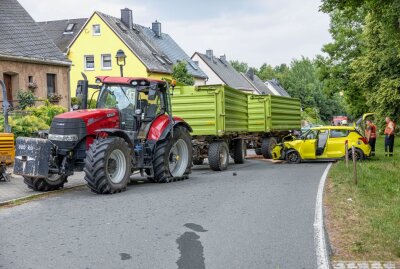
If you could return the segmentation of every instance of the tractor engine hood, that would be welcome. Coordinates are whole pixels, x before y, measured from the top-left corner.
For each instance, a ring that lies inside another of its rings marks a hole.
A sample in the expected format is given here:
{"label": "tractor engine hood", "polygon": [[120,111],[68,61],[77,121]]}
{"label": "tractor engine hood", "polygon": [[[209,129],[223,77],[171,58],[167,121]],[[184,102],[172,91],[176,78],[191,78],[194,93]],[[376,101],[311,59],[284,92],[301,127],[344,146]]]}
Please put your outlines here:
{"label": "tractor engine hood", "polygon": [[88,136],[92,137],[96,137],[96,130],[104,128],[119,128],[119,114],[117,109],[91,109],[89,110],[81,110],[64,113],[56,116],[52,121],[49,133],[49,139],[61,149],[72,149]]}
{"label": "tractor engine hood", "polygon": [[118,116],[118,110],[116,109],[88,109],[84,110],[80,110],[68,112],[58,115],[54,118],[63,119],[81,119],[85,121],[86,122],[90,120],[91,119],[96,120],[94,119],[104,118],[108,118]]}

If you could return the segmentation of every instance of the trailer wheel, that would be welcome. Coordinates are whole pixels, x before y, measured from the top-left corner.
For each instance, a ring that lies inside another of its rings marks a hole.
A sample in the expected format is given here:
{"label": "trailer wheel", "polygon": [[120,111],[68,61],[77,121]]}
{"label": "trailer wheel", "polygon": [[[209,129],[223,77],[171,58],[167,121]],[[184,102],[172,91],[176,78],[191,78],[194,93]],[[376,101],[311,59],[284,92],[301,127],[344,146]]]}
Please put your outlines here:
{"label": "trailer wheel", "polygon": [[56,174],[52,174],[47,178],[36,178],[32,177],[24,176],[24,182],[29,188],[34,190],[37,191],[42,191],[44,192],[56,190],[63,188],[64,184],[67,180],[67,176],[60,175]]}
{"label": "trailer wheel", "polygon": [[295,150],[290,150],[286,152],[286,159],[288,163],[295,164],[300,163],[301,159],[299,152]]}
{"label": "trailer wheel", "polygon": [[167,183],[188,178],[188,176],[191,172],[192,162],[192,144],[190,135],[186,129],[179,127],[173,130],[174,136],[163,141],[158,144],[155,150],[154,159],[153,158],[154,176],[153,181],[159,183]]}
{"label": "trailer wheel", "polygon": [[195,157],[197,158],[193,158],[193,164],[196,165],[203,165],[204,161],[204,158],[199,157],[201,158]]}
{"label": "trailer wheel", "polygon": [[222,141],[214,141],[216,142],[212,142],[209,146],[208,153],[208,157],[210,168],[215,171],[222,171],[227,169],[229,162],[229,150],[227,145],[226,142]]}
{"label": "trailer wheel", "polygon": [[131,150],[129,146],[125,141],[125,140],[119,137],[113,137],[109,138],[96,140],[90,145],[89,149],[86,153],[85,165],[84,169],[85,175],[85,179],[89,188],[94,192],[98,194],[113,194],[113,193],[125,191],[130,178],[131,168]]}
{"label": "trailer wheel", "polygon": [[246,145],[244,140],[242,139],[238,139],[234,141],[233,156],[233,157],[235,164],[243,164],[245,160],[246,152]]}
{"label": "trailer wheel", "polygon": [[264,158],[268,159],[272,159],[272,151],[274,147],[277,143],[277,140],[273,137],[265,137],[267,138],[263,138],[261,148],[261,152]]}
{"label": "trailer wheel", "polygon": [[255,151],[256,155],[262,155],[262,151],[261,148],[256,148]]}

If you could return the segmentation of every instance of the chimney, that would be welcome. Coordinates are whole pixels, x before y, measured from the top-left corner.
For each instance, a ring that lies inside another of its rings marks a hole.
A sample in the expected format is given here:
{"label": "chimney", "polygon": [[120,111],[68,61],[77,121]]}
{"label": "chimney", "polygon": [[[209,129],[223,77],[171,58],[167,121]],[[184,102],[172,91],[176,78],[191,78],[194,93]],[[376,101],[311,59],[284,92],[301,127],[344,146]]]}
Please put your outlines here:
{"label": "chimney", "polygon": [[209,49],[210,50],[206,50],[206,54],[207,58],[210,58],[208,59],[213,60],[213,50]]}
{"label": "chimney", "polygon": [[221,55],[220,58],[223,62],[226,62],[226,55],[224,54],[225,55]]}
{"label": "chimney", "polygon": [[156,37],[161,37],[161,32],[162,34],[161,27],[161,23],[156,20],[156,21],[152,23],[152,29]]}
{"label": "chimney", "polygon": [[133,23],[132,10],[127,8],[123,9],[121,9],[121,20],[124,25],[129,29],[133,29]]}
{"label": "chimney", "polygon": [[253,82],[254,78],[255,73],[253,68],[250,68],[247,73],[247,74],[251,81],[252,80]]}

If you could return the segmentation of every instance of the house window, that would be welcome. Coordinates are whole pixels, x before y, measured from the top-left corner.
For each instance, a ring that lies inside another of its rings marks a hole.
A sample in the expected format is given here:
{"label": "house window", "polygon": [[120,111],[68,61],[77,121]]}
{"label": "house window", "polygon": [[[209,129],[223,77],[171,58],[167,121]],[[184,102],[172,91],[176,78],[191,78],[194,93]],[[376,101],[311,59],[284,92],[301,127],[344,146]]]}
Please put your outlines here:
{"label": "house window", "polygon": [[93,24],[93,35],[100,35],[101,34],[100,25],[99,24],[95,24],[94,26]]}
{"label": "house window", "polygon": [[56,75],[54,74],[47,74],[47,93],[48,95],[53,94],[57,93],[56,92]]}
{"label": "house window", "polygon": [[95,69],[94,56],[92,55],[86,55],[85,57],[84,55],[84,60],[85,70],[93,70]]}
{"label": "house window", "polygon": [[105,70],[111,70],[112,68],[112,61],[111,54],[103,54],[102,56],[101,54],[102,65],[102,69]]}
{"label": "house window", "polygon": [[28,82],[31,83],[33,82],[33,76],[28,76]]}

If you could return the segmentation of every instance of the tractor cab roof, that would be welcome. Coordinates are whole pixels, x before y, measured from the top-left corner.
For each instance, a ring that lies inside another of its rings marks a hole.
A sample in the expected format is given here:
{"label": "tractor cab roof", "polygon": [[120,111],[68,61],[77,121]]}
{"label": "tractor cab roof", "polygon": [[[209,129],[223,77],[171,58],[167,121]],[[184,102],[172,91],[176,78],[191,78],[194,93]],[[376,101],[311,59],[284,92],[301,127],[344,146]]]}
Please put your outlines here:
{"label": "tractor cab roof", "polygon": [[103,76],[99,76],[97,77],[96,78],[96,83],[113,84],[123,84],[137,86],[135,85],[142,86],[148,86],[152,84],[166,85],[166,81],[160,80],[152,79],[141,77],[119,77]]}

